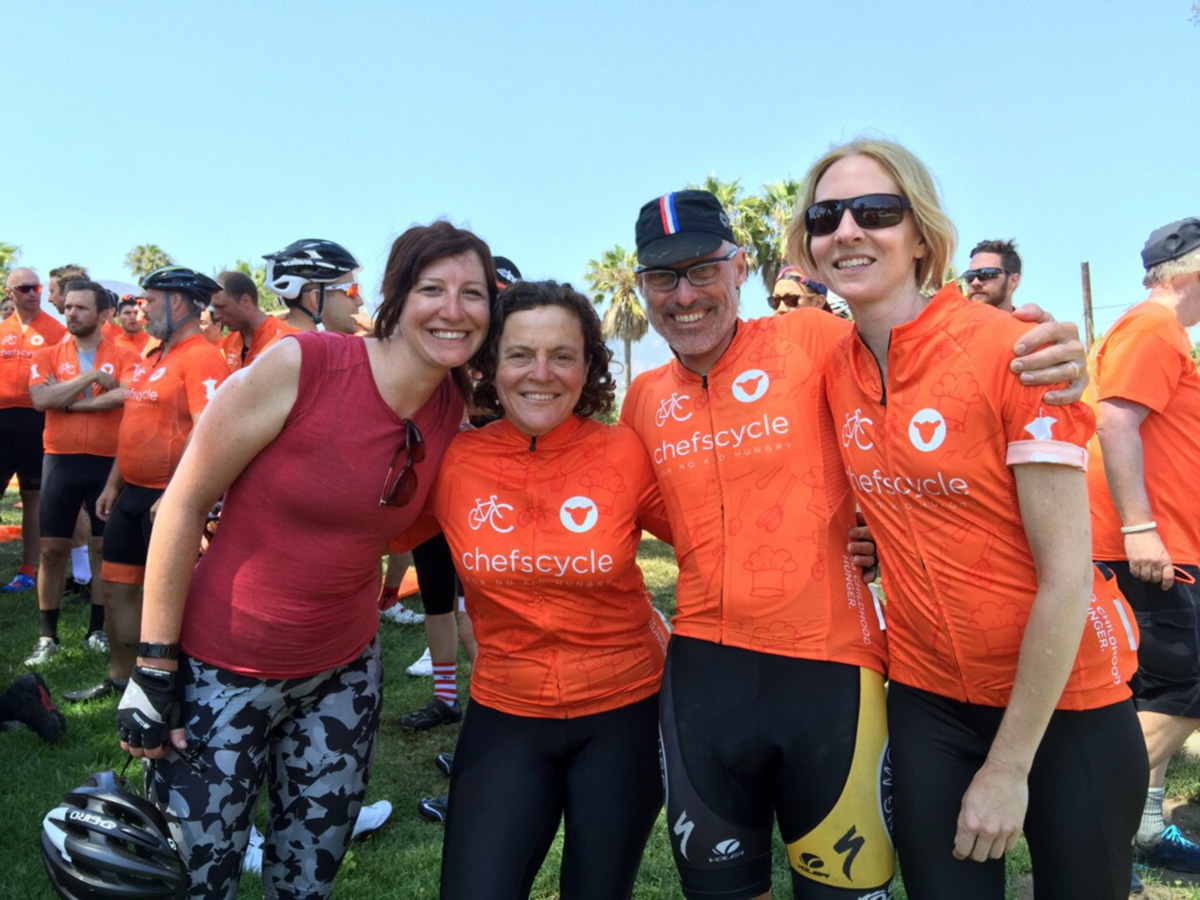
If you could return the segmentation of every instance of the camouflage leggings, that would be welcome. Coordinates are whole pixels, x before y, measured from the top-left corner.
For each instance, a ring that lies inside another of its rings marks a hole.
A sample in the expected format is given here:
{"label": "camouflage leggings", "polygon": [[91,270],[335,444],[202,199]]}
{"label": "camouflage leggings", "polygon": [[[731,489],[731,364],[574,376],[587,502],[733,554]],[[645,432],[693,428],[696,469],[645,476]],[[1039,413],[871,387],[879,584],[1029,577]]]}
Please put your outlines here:
{"label": "camouflage leggings", "polygon": [[194,764],[173,753],[153,767],[154,798],[179,818],[191,879],[190,898],[235,898],[258,796],[265,776],[268,790],[268,812],[263,861],[264,896],[270,900],[315,900],[329,896],[367,786],[381,706],[382,666],[376,638],[355,661],[308,678],[284,680],[262,680],[236,674],[191,659],[182,662],[184,723],[190,748],[202,747]]}

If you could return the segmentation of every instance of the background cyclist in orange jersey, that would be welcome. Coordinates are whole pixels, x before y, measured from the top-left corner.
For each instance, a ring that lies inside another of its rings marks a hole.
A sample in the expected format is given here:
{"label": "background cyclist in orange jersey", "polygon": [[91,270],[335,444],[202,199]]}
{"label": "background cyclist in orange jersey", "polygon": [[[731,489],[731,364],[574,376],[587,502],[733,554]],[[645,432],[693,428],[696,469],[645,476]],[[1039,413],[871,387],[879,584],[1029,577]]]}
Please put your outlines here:
{"label": "background cyclist in orange jersey", "polygon": [[606,900],[630,896],[647,836],[662,802],[656,750],[657,697],[666,637],[635,560],[643,525],[669,540],[652,471],[635,435],[587,417],[610,408],[615,391],[598,316],[585,295],[556,282],[520,282],[502,292],[494,305],[489,335],[475,363],[483,376],[476,389],[475,405],[504,418],[454,438],[427,504],[427,517],[403,538],[406,545],[442,527],[461,575],[478,647],[472,679],[472,697],[454,757],[441,882],[442,898],[525,898],[564,816],[566,821],[560,888],[563,898]]}
{"label": "background cyclist in orange jersey", "polygon": [[930,299],[922,290],[941,284],[956,237],[925,168],[909,151],[889,141],[861,140],[832,149],[812,166],[803,185],[800,217],[789,228],[789,254],[849,303],[858,333],[843,336],[826,365],[825,390],[835,423],[855,420],[859,429],[839,442],[843,463],[885,563],[891,684],[887,704],[894,776],[895,839],[908,895],[915,900],[961,897],[998,900],[1004,896],[1004,858],[1024,827],[1033,861],[1035,896],[1060,900],[1116,900],[1128,894],[1132,839],[1148,767],[1127,683],[1136,665],[1136,629],[1111,573],[1091,566],[1084,447],[1094,427],[1087,405],[1047,406],[1042,388],[1023,387],[1009,372],[1010,350],[1028,328],[1005,312],[967,301],[952,282]]}

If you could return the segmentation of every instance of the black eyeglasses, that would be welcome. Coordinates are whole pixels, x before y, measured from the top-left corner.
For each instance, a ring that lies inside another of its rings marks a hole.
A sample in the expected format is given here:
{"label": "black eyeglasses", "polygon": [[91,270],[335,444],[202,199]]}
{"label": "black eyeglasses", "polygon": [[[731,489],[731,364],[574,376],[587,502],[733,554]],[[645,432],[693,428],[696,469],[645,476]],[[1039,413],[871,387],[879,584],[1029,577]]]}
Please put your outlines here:
{"label": "black eyeglasses", "polygon": [[[416,491],[418,481],[414,465],[422,462],[425,456],[425,449],[422,436],[416,425],[410,419],[405,419],[405,440],[397,449],[394,454],[386,476],[379,502],[380,507],[403,507],[411,500]],[[406,453],[406,461],[393,482],[393,478],[401,453]]]}
{"label": "black eyeglasses", "polygon": [[965,284],[975,280],[986,282],[991,281],[999,277],[1009,274],[1006,269],[995,267],[980,267],[982,268],[968,270],[963,273],[962,279]]}
{"label": "black eyeglasses", "polygon": [[685,277],[692,286],[703,286],[714,282],[720,275],[720,263],[730,260],[735,256],[740,248],[735,248],[724,256],[701,260],[681,269],[663,268],[637,268],[634,273],[641,277],[643,285],[650,290],[661,292],[669,292],[676,288],[681,276]]}
{"label": "black eyeglasses", "polygon": [[41,286],[38,282],[33,284],[14,285],[12,289],[17,292],[25,294],[29,294],[41,291]]}
{"label": "black eyeglasses", "polygon": [[820,201],[811,205],[805,212],[804,217],[806,229],[811,236],[823,236],[835,232],[841,223],[844,212],[848,209],[857,225],[866,229],[877,229],[895,226],[902,221],[905,211],[911,208],[911,204],[905,197],[889,194],[870,194],[851,198]]}

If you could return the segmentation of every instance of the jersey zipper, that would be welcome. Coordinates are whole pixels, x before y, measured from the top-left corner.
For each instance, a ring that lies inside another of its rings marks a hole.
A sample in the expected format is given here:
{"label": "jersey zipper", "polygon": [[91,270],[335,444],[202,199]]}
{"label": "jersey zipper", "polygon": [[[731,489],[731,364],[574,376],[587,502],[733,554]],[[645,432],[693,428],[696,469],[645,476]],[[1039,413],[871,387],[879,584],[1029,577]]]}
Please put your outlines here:
{"label": "jersey zipper", "polygon": [[[721,479],[722,475],[718,462],[718,455],[715,440],[715,423],[712,399],[709,390],[707,372],[701,376],[701,386],[708,400],[707,404],[709,421],[709,429],[714,438],[713,457],[713,463],[717,468],[717,482],[720,493],[721,525],[721,533],[723,542],[727,540],[727,522],[724,487]],[[727,563],[723,560],[718,601],[718,611],[720,635],[720,643],[725,645],[726,631],[726,620],[724,608],[724,599],[726,591]],[[726,553],[725,559],[729,558]]]}

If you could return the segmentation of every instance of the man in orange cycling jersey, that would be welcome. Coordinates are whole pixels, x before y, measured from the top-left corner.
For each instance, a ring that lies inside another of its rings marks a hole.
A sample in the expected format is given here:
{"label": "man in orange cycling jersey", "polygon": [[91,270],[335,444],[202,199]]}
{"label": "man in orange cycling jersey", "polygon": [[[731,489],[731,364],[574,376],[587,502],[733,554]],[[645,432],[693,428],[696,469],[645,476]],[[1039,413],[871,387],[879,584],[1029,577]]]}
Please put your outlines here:
{"label": "man in orange cycling jersey", "polygon": [[1097,435],[1089,445],[1091,458],[1088,473],[1094,557],[1112,567],[1142,629],[1138,671],[1132,683],[1151,765],[1150,787],[1136,841],[1137,862],[1187,872],[1200,872],[1200,847],[1164,821],[1162,810],[1167,761],[1200,724],[1200,571],[1200,539],[1197,434],[1200,429],[1200,381],[1187,328],[1200,323],[1200,219],[1189,218],[1153,231],[1142,252],[1148,298],[1124,313],[1092,350],[1090,363],[1093,383],[1088,395],[1098,414]]}
{"label": "man in orange cycling jersey", "polygon": [[20,266],[9,273],[6,284],[6,294],[15,303],[16,313],[0,323],[0,491],[5,490],[14,473],[18,477],[22,505],[22,560],[17,573],[1,590],[6,593],[28,590],[35,587],[40,533],[39,511],[43,446],[44,414],[34,409],[28,389],[32,356],[37,351],[58,342],[67,333],[65,328],[41,309],[41,288],[36,271]]}
{"label": "man in orange cycling jersey", "polygon": [[[108,292],[96,282],[75,279],[64,284],[64,309],[70,338],[36,353],[30,373],[30,394],[35,408],[45,413],[43,477],[41,521],[41,576],[37,585],[41,635],[26,665],[38,665],[59,649],[57,628],[69,556],[74,555],[72,544],[81,505],[90,519],[93,549],[99,559],[105,523],[96,515],[96,504],[113,464],[124,399],[123,381],[128,381],[138,360],[135,354],[102,337],[101,315],[111,302]],[[105,601],[102,589],[91,591],[91,616],[84,645],[90,649],[107,652],[108,642],[104,632]]]}
{"label": "man in orange cycling jersey", "polygon": [[257,288],[252,278],[239,271],[226,271],[217,277],[223,289],[212,296],[212,308],[229,331],[220,344],[230,371],[235,372],[251,363],[283,336],[296,330],[280,319],[266,314],[259,308]]}
{"label": "man in orange cycling jersey", "polygon": [[118,435],[116,458],[96,511],[107,523],[104,535],[102,575],[108,602],[108,632],[110,640],[110,667],[107,682],[117,689],[123,688],[135,664],[141,617],[140,587],[143,580],[151,527],[158,502],[186,447],[194,424],[229,372],[220,351],[206,340],[200,330],[199,313],[221,287],[215,280],[185,267],[169,266],[148,274],[141,283],[146,292],[147,331],[162,343],[136,366],[126,390],[124,413]]}
{"label": "man in orange cycling jersey", "polygon": [[[637,221],[639,284],[653,327],[669,342],[677,360],[638,377],[628,391],[620,419],[638,432],[650,455],[670,519],[679,565],[677,608],[661,694],[661,739],[667,790],[667,822],[686,897],[758,897],[771,888],[770,833],[772,815],[777,816],[793,872],[793,890],[797,898],[858,898],[886,892],[893,869],[883,693],[886,653],[879,609],[856,569],[863,546],[846,543],[856,515],[821,385],[825,354],[850,326],[835,316],[791,315],[739,322],[738,292],[748,273],[745,253],[735,243],[727,215],[712,193],[681,190],[645,204]],[[1077,375],[1083,356],[1071,325],[1048,324],[1023,344],[1058,338],[1066,344],[1042,352]],[[1062,367],[1050,368],[1046,383],[1065,379]]]}
{"label": "man in orange cycling jersey", "polygon": [[114,339],[118,345],[132,350],[136,355],[141,356],[151,338],[145,331],[141,320],[138,299],[129,294],[120,299],[118,315],[121,331]]}

